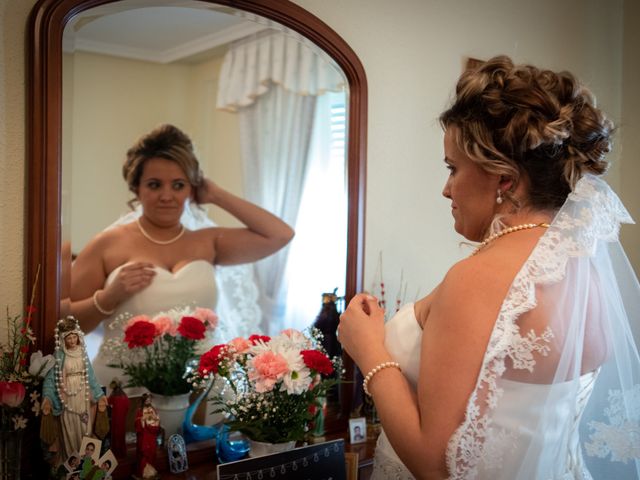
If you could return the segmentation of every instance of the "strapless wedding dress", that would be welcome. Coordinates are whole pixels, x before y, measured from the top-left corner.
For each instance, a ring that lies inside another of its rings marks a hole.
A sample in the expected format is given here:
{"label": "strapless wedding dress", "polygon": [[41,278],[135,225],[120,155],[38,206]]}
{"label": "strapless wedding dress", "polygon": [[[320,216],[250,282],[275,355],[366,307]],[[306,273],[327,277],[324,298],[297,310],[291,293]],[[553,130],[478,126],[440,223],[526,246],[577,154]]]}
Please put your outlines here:
{"label": "strapless wedding dress", "polygon": [[[547,447],[543,453],[549,457],[547,472],[532,475],[519,471],[522,457],[532,442],[541,441],[536,435],[540,414],[539,410],[545,407],[550,385],[523,383],[500,378],[497,386],[505,391],[500,400],[500,406],[492,418],[491,429],[494,433],[485,444],[486,457],[472,477],[483,480],[543,479],[548,480],[589,480],[591,476],[585,467],[579,443],[578,426],[581,414],[591,394],[597,373],[593,372],[580,377],[577,399],[570,382],[554,386],[555,409],[544,435],[544,442]],[[386,335],[385,346],[394,359],[399,363],[405,376],[415,390],[418,381],[422,331],[415,317],[414,306],[411,302],[400,309],[385,326]],[[372,480],[410,479],[414,478],[397,455],[383,430],[377,441]],[[459,439],[454,435],[449,442],[448,450],[457,448]]]}
{"label": "strapless wedding dress", "polygon": [[[108,339],[122,338],[122,330],[109,328],[110,324],[120,315],[134,316],[142,314],[152,316],[160,312],[169,310],[173,308],[190,306],[208,308],[215,311],[217,299],[217,290],[214,265],[205,260],[194,260],[174,272],[155,266],[156,275],[150,285],[120,304],[112,316],[102,321],[98,328],[85,337],[87,347],[97,379],[104,386],[108,386],[114,377],[122,377],[122,370],[106,366],[110,361],[102,347]],[[229,339],[220,337],[234,335],[227,326],[219,326],[208,344],[200,347],[205,348]],[[111,272],[105,282],[105,287],[111,283],[124,264]],[[127,394],[134,395],[143,393],[144,389],[128,389]],[[225,321],[220,318],[220,324]]]}

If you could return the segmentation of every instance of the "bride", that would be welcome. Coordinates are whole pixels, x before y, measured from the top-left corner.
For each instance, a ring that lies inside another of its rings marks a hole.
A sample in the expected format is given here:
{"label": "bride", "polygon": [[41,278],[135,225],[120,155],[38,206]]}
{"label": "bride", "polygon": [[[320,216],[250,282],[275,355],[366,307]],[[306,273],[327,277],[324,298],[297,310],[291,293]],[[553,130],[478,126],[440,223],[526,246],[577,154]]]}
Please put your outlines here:
{"label": "bride", "polygon": [[[129,188],[141,206],[141,216],[134,221],[105,230],[92,239],[80,253],[73,264],[71,280],[71,313],[81,321],[84,330],[88,332],[104,323],[109,324],[121,313],[150,315],[176,307],[189,306],[215,309],[217,298],[214,265],[234,265],[256,261],[272,254],[282,248],[292,239],[294,232],[286,223],[265,210],[224,190],[202,174],[190,138],[173,125],[162,125],[141,138],[127,153],[122,172]],[[212,227],[189,231],[181,222],[183,212],[188,202],[216,204],[244,224],[246,228],[230,228]],[[108,357],[101,347],[93,363],[98,382],[107,386],[114,378],[122,376],[120,371],[107,367]],[[116,334],[104,327],[105,337]]]}
{"label": "bride", "polygon": [[377,443],[372,479],[551,480],[636,479],[640,477],[640,360],[629,322],[638,320],[640,288],[618,241],[619,224],[632,221],[621,202],[600,176],[606,171],[612,124],[596,106],[591,93],[570,74],[514,65],[508,57],[497,57],[461,75],[453,104],[443,115],[445,163],[450,172],[442,194],[450,201],[455,231],[480,244],[470,256],[454,265],[430,295],[401,309],[385,326],[383,311],[371,295],[356,295],[341,318],[338,338],[365,375],[363,389],[372,396],[384,430]]}

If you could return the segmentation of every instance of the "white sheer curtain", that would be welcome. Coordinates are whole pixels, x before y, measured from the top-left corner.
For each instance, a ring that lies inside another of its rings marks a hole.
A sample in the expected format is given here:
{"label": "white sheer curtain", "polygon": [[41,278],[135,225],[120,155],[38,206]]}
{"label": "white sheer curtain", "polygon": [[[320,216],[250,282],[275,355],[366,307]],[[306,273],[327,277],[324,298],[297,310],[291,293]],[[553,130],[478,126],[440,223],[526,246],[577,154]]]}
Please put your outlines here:
{"label": "white sheer curtain", "polygon": [[[314,124],[316,96],[328,91],[340,91],[344,89],[344,79],[328,59],[306,44],[306,40],[294,32],[270,32],[253,35],[232,45],[224,59],[219,81],[217,108],[238,113],[239,117],[246,197],[277,215],[295,228],[309,161],[309,152]],[[260,293],[259,303],[262,310],[262,331],[275,334],[284,327],[285,299],[283,285],[289,252],[289,247],[255,264],[256,277]]]}

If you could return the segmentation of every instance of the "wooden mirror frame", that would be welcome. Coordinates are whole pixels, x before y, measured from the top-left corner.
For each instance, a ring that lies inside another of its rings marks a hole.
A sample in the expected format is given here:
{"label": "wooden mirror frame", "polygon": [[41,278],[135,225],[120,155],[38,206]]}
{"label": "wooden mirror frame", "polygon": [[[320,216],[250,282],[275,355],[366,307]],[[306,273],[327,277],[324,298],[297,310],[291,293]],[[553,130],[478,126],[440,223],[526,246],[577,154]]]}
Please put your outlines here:
{"label": "wooden mirror frame", "polygon": [[[54,328],[60,314],[61,274],[62,80],[62,39],[65,26],[73,16],[85,10],[118,0],[39,0],[33,8],[28,21],[27,38],[27,194],[25,299],[29,297],[38,269],[40,273],[36,286],[35,305],[37,310],[32,324],[38,347],[44,351],[52,351]],[[288,0],[202,0],[251,12],[276,21],[308,38],[327,53],[343,71],[349,86],[348,135],[347,149],[348,203],[347,274],[345,292],[346,302],[363,288],[364,242],[367,118],[367,82],[363,66],[357,56],[345,41],[327,25],[309,12]],[[342,385],[342,398],[338,424],[343,428],[351,408],[353,386],[349,382]],[[354,379],[353,362],[347,357],[345,361],[345,379]]]}

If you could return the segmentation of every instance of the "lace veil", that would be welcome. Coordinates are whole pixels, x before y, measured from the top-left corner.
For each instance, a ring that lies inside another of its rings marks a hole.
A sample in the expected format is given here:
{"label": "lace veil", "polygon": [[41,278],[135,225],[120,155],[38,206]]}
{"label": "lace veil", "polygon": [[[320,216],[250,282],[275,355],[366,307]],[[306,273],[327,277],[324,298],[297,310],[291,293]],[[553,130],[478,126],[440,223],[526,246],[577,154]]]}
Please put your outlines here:
{"label": "lace veil", "polygon": [[640,286],[618,240],[620,223],[634,223],[618,198],[604,181],[588,174],[580,180],[514,280],[504,301],[489,341],[476,386],[468,402],[464,421],[451,438],[447,452],[447,463],[452,479],[488,478],[495,479],[640,479],[640,361],[637,345],[640,329]]}

